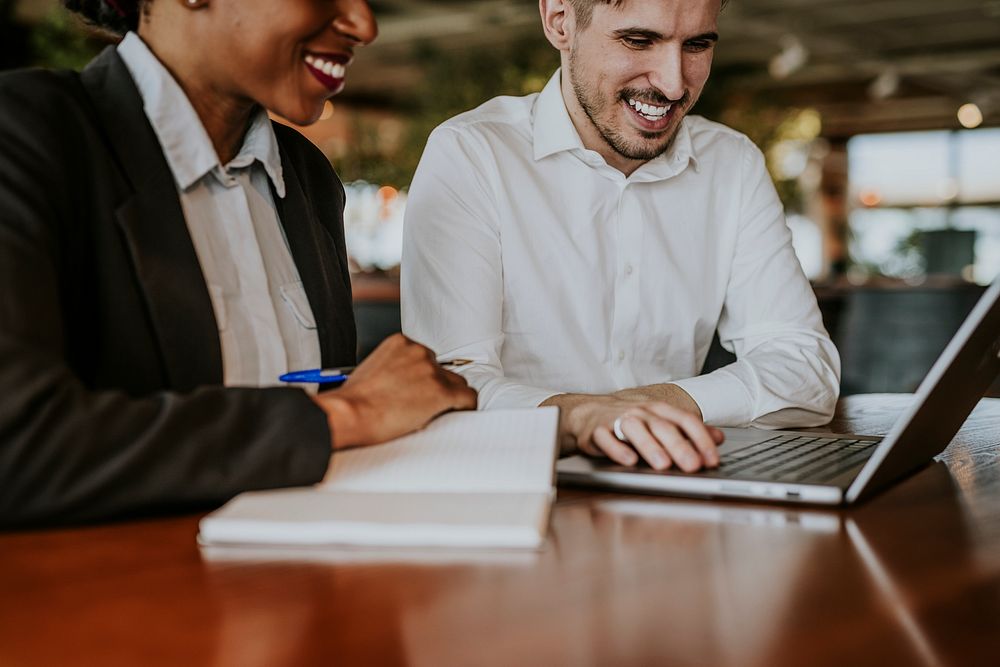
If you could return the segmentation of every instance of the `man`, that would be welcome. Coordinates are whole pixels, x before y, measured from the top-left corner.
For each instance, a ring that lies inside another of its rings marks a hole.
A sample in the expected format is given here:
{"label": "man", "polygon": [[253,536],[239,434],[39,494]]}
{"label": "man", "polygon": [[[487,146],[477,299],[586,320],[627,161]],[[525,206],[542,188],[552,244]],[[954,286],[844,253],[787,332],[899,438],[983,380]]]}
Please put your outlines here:
{"label": "man", "polygon": [[[474,359],[464,372],[484,408],[559,405],[564,438],[586,452],[631,466],[641,457],[657,470],[676,465],[687,472],[717,464],[722,432],[706,425],[811,426],[829,421],[838,395],[839,357],[823,327],[814,296],[794,254],[780,204],[759,152],[743,134],[689,114],[709,77],[721,0],[540,0],[544,34],[561,55],[561,66],[540,94],[519,98],[498,98],[446,122],[432,134],[411,188],[406,217],[403,265],[403,331],[447,356]],[[737,354],[737,362],[704,376],[696,377],[717,328],[723,345]]]}

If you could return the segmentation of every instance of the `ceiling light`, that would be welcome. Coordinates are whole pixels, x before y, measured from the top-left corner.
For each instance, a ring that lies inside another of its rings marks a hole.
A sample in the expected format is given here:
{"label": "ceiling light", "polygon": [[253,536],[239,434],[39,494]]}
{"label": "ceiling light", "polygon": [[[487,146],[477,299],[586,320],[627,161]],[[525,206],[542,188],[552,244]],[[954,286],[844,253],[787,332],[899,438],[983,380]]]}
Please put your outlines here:
{"label": "ceiling light", "polygon": [[775,79],[784,79],[799,69],[808,61],[809,53],[804,44],[795,35],[787,34],[781,37],[779,41],[782,50],[770,59],[769,72]]}
{"label": "ceiling light", "polygon": [[964,128],[971,129],[978,127],[983,121],[983,114],[979,107],[973,103],[968,103],[963,105],[958,109],[957,116],[959,122]]}
{"label": "ceiling light", "polygon": [[868,208],[877,206],[882,202],[882,198],[879,192],[874,189],[866,189],[861,190],[858,196],[861,203]]}
{"label": "ceiling light", "polygon": [[875,100],[884,100],[890,98],[898,92],[900,81],[900,76],[897,70],[893,67],[887,67],[872,81],[867,90],[869,97]]}

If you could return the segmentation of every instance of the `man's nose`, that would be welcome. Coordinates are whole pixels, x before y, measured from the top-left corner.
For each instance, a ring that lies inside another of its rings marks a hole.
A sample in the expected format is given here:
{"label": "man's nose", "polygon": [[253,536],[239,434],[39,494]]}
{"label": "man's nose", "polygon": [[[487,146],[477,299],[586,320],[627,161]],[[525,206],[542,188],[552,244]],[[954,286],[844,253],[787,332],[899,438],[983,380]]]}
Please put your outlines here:
{"label": "man's nose", "polygon": [[651,86],[655,88],[663,95],[673,101],[680,100],[685,94],[683,53],[680,48],[670,47],[659,52],[656,59],[647,75]]}

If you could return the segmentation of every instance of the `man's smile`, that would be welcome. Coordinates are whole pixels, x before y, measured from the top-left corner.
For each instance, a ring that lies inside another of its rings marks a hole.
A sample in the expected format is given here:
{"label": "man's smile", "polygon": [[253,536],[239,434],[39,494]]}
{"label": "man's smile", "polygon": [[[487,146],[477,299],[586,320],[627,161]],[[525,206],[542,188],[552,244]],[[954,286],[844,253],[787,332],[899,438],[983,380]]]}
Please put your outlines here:
{"label": "man's smile", "polygon": [[633,123],[637,128],[645,132],[658,132],[666,129],[671,123],[675,116],[679,105],[672,103],[661,105],[652,104],[631,97],[623,99],[621,103],[625,108]]}

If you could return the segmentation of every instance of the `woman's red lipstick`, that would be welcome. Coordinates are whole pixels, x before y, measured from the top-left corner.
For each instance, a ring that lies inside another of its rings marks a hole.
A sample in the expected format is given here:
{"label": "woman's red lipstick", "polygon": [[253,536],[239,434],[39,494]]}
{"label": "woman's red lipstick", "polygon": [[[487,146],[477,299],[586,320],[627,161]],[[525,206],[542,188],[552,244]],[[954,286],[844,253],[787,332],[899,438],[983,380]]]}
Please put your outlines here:
{"label": "woman's red lipstick", "polygon": [[323,85],[332,91],[336,91],[343,87],[346,67],[348,59],[343,56],[307,53],[304,58],[305,63],[310,73]]}

